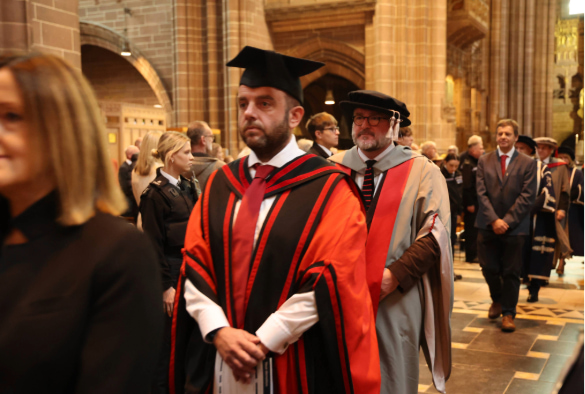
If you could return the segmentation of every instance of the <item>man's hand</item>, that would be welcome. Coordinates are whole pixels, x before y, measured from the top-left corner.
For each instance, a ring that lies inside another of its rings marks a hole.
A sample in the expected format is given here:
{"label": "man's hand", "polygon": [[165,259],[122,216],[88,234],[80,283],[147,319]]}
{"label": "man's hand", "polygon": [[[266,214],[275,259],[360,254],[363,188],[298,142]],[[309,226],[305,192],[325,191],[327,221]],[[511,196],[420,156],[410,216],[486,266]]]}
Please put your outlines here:
{"label": "man's hand", "polygon": [[388,268],[385,268],[383,274],[381,285],[380,300],[381,300],[394,291],[398,287],[399,283],[397,279]]}
{"label": "man's hand", "polygon": [[471,205],[473,206],[468,206],[467,209],[468,212],[473,213],[475,212],[475,206]]}
{"label": "man's hand", "polygon": [[255,371],[258,362],[265,358],[265,354],[259,347],[260,342],[259,338],[251,334],[246,331],[229,327],[224,327],[219,330],[213,341],[214,345],[222,358],[232,370],[237,381],[241,380],[248,384],[252,375]]}
{"label": "man's hand", "polygon": [[503,220],[501,219],[497,219],[491,224],[494,232],[496,234],[500,235],[505,233],[509,228],[508,224]]}
{"label": "man's hand", "polygon": [[563,210],[557,210],[556,215],[556,216],[557,221],[560,221],[564,219],[566,215],[566,212]]}
{"label": "man's hand", "polygon": [[169,315],[167,316],[172,317],[174,305],[174,303],[176,291],[173,287],[170,287],[170,288],[163,292],[163,301],[164,311]]}

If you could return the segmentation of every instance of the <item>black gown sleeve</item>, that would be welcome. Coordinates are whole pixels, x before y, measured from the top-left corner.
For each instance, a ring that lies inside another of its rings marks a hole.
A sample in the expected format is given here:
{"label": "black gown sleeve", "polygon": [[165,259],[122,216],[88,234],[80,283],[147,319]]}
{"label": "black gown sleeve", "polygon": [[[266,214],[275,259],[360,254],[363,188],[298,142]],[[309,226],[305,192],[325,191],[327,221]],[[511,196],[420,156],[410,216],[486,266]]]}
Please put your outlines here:
{"label": "black gown sleeve", "polygon": [[165,215],[166,203],[163,198],[158,195],[155,190],[149,190],[141,196],[140,212],[142,216],[142,224],[143,230],[149,237],[153,243],[159,261],[162,280],[163,292],[173,286],[173,282],[171,276],[170,267],[165,257],[164,248],[167,235],[165,229]]}
{"label": "black gown sleeve", "polygon": [[111,248],[96,267],[92,278],[91,299],[91,308],[88,312],[87,328],[78,363],[79,372],[75,390],[76,393],[148,393],[151,382],[150,375],[156,366],[163,337],[163,309],[158,269],[155,252],[144,235],[136,231],[127,231]]}

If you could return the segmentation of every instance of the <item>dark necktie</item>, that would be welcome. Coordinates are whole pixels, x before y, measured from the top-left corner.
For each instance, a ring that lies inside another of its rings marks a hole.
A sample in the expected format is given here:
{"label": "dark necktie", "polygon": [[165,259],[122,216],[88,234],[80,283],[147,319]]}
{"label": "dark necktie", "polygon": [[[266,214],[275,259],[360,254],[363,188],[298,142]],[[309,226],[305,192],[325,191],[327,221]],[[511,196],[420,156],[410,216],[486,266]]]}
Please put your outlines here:
{"label": "dark necktie", "polygon": [[506,160],[508,157],[507,155],[503,155],[499,158],[501,158],[501,165],[502,177],[505,177],[506,169]]}
{"label": "dark necktie", "polygon": [[261,204],[264,197],[266,186],[265,179],[268,175],[275,167],[267,165],[260,165],[257,168],[255,177],[243,196],[233,230],[232,261],[232,288],[237,320],[237,328],[242,329],[244,324],[244,316],[245,296],[251,260],[254,244],[254,236],[259,214]]}
{"label": "dark necktie", "polygon": [[366,211],[368,210],[371,202],[373,198],[374,184],[374,173],[373,166],[376,162],[376,160],[367,160],[366,163],[367,167],[364,178],[364,182],[362,187],[362,191],[364,198]]}

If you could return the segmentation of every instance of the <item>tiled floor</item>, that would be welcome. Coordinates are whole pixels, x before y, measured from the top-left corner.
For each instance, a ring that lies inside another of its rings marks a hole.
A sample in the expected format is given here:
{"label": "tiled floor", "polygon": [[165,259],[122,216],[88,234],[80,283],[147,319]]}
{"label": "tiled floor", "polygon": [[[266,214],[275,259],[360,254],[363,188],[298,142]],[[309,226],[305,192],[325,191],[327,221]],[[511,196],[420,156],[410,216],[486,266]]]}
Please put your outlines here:
{"label": "tiled floor", "polygon": [[[579,336],[583,332],[584,310],[583,258],[575,258],[568,262],[564,277],[560,278],[554,273],[548,286],[541,289],[538,303],[525,303],[529,292],[522,285],[515,324],[517,328],[514,333],[505,333],[500,330],[501,318],[493,320],[487,319],[487,311],[491,303],[489,292],[478,265],[461,262],[461,254],[456,254],[455,272],[464,278],[455,282],[455,300],[451,323],[452,329],[452,373],[446,387],[448,394],[550,394],[565,363],[575,350]],[[421,352],[420,368],[419,393],[437,393],[432,384],[431,376]]]}

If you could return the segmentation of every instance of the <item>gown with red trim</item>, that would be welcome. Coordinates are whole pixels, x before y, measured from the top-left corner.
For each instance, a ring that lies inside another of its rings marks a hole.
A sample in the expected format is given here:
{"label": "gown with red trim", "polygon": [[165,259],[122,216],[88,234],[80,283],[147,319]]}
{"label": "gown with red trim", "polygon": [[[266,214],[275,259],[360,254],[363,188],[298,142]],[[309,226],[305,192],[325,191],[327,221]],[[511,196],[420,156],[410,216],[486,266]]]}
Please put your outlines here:
{"label": "gown with red trim", "polygon": [[[268,175],[265,198],[275,196],[275,200],[262,226],[252,257],[245,304],[244,329],[253,334],[292,294],[315,291],[319,321],[307,331],[281,355],[272,355],[275,393],[380,393],[380,370],[374,316],[366,278],[365,249],[367,230],[363,208],[359,199],[359,192],[350,178],[325,160],[314,155],[302,155]],[[247,158],[242,158],[223,167],[210,177],[206,189],[194,209],[188,226],[184,252],[184,262],[176,300],[173,328],[173,348],[170,373],[171,392],[212,392],[216,349],[203,341],[197,324],[187,313],[183,296],[185,280],[189,279],[196,288],[222,308],[232,327],[236,321],[236,312],[232,296],[231,243],[235,203],[242,197],[252,180],[247,169]]]}

